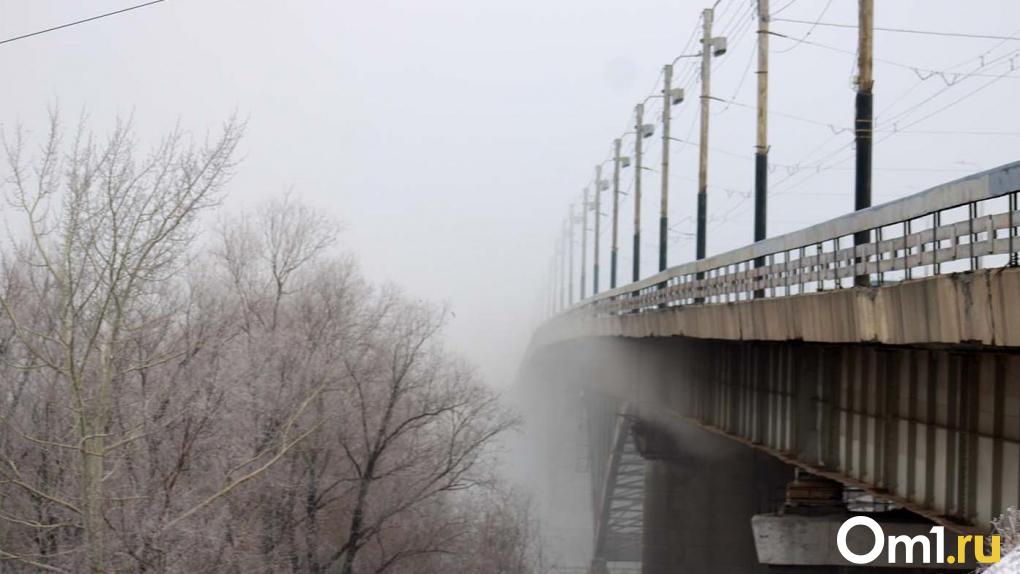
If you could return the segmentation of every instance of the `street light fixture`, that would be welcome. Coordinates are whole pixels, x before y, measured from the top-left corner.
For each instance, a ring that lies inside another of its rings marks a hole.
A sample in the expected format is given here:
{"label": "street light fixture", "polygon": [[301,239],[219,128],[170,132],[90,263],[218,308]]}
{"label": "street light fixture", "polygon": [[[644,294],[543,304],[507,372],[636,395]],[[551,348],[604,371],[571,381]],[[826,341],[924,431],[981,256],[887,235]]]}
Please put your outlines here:
{"label": "street light fixture", "polygon": [[727,50],[727,39],[724,37],[713,37],[709,42],[712,52],[715,57],[721,56],[725,54]]}

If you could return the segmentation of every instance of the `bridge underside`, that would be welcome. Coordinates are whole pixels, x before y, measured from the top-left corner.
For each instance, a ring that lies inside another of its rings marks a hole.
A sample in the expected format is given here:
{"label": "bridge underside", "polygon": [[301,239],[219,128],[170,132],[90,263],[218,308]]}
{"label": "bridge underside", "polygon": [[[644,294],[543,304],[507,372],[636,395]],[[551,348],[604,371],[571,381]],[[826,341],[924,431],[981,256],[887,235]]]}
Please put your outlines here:
{"label": "bridge underside", "polygon": [[[624,437],[627,430],[645,463],[642,559],[647,573],[683,571],[757,572],[762,566],[745,558],[752,539],[759,559],[775,568],[821,568],[823,572],[846,571],[829,550],[782,533],[818,533],[855,509],[846,501],[851,491],[895,508],[882,516],[893,530],[930,527],[933,521],[958,532],[986,532],[991,519],[1020,501],[1020,305],[1020,162],[946,183],[919,193],[717,255],[682,264],[567,307],[564,299],[534,336],[524,375],[583,391],[588,403],[613,400],[617,408],[588,408],[590,437]],[[597,535],[594,556],[608,561],[610,524],[621,441],[589,440]],[[758,489],[770,489],[794,468],[798,472],[777,512],[756,515],[753,537],[750,509],[768,499]],[[817,506],[800,498],[809,483],[828,493]],[[715,521],[717,513],[732,521],[732,531]]]}
{"label": "bridge underside", "polygon": [[[645,573],[681,571],[761,571],[753,552],[751,517],[781,508],[784,488],[795,468],[829,479],[901,507],[922,521],[941,524],[959,532],[986,532],[989,521],[1020,501],[1020,369],[1018,308],[1010,303],[1020,291],[1020,270],[1007,269],[956,276],[942,276],[875,289],[851,289],[766,301],[751,301],[621,316],[569,318],[546,327],[534,344],[524,374],[581,389],[590,404],[598,396],[602,407],[588,410],[591,459],[596,508],[625,510],[605,523],[626,525],[627,538],[615,537],[614,525],[596,545],[595,557],[610,561],[634,558],[633,530],[640,522]],[[604,487],[608,480],[630,487],[636,484],[635,449],[644,461],[642,513],[633,513],[637,493]],[[621,437],[627,440],[625,472],[619,479],[611,467],[612,453]],[[792,314],[781,331],[770,316],[779,312]],[[719,560],[734,560],[729,569],[718,569]],[[809,324],[808,315],[822,318]]]}
{"label": "bridge underside", "polygon": [[629,403],[646,419],[685,420],[764,450],[787,462],[863,488],[880,491],[915,511],[955,527],[983,526],[1020,498],[1020,306],[1014,303],[1020,290],[1020,268],[1006,268],[932,277],[875,288],[853,288],[774,299],[688,307],[668,307],[638,314],[595,316],[564,316],[547,324],[537,335],[532,352],[578,354],[591,376],[584,384],[600,380],[604,391]]}

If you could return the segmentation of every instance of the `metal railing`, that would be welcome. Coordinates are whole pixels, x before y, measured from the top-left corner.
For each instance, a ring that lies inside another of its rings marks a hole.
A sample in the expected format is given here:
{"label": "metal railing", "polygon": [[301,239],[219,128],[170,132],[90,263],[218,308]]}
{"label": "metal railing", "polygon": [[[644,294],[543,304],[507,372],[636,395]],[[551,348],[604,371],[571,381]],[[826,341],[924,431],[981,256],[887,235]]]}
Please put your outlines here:
{"label": "metal railing", "polygon": [[[734,302],[760,297],[779,297],[851,287],[863,280],[874,286],[946,273],[1016,265],[1020,249],[1018,197],[1020,190],[1020,161],[952,181],[900,199],[842,216],[807,228],[703,259],[673,267],[643,280],[584,299],[565,313],[621,314],[686,305]],[[855,234],[867,235],[867,241],[855,245]]]}

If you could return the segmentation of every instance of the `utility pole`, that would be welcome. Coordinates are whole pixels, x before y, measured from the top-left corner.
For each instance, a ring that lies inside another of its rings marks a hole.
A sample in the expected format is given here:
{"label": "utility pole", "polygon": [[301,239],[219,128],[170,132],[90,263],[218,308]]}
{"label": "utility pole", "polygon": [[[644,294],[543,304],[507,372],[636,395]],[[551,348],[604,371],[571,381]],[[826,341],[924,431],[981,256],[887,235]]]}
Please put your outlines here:
{"label": "utility pole", "polygon": [[611,265],[610,288],[615,290],[617,279],[618,237],[618,219],[620,187],[621,151],[621,139],[618,138],[614,140],[614,161],[613,186],[612,238],[611,253]]}
{"label": "utility pole", "polygon": [[561,298],[560,289],[561,284],[559,274],[559,251],[558,246],[559,240],[555,243],[550,267],[551,277],[552,298],[551,303],[551,314],[554,315],[558,312],[559,302]]}
{"label": "utility pole", "polygon": [[580,295],[580,300],[584,300],[586,296],[586,279],[587,257],[588,213],[589,206],[588,191],[586,187],[583,192],[582,209],[582,230],[581,253]]}
{"label": "utility pole", "polygon": [[668,230],[669,160],[670,131],[672,102],[671,85],[673,68],[671,64],[666,64],[663,71],[663,83],[662,142],[660,219],[659,226],[659,271],[665,270],[667,266]]}
{"label": "utility pole", "polygon": [[568,264],[568,282],[569,304],[572,306],[575,300],[574,281],[574,268],[575,262],[574,251],[575,241],[574,234],[575,214],[575,205],[571,203],[569,212],[568,227],[569,263]]}
{"label": "utility pole", "polygon": [[[767,125],[768,117],[768,75],[769,53],[769,23],[770,17],[769,0],[758,0],[758,26],[757,112],[757,124],[755,162],[755,178],[754,201],[755,205],[754,224],[754,242],[765,240],[767,233],[768,154],[769,150]],[[765,263],[764,257],[755,259],[755,267],[762,267]],[[755,297],[764,297],[764,289],[755,289]]]}
{"label": "utility pole", "polygon": [[565,309],[568,297],[567,290],[567,271],[566,267],[567,263],[566,250],[566,229],[561,229],[558,253],[559,257],[559,306],[560,310]]}
{"label": "utility pole", "polygon": [[642,151],[642,144],[644,136],[643,119],[644,103],[638,103],[635,109],[636,120],[635,129],[635,157],[634,204],[634,226],[633,249],[633,281],[637,282],[640,278],[640,235],[641,201]]}
{"label": "utility pole", "polygon": [[[858,68],[855,122],[856,161],[855,172],[855,210],[861,210],[871,206],[872,198],[872,141],[873,117],[873,42],[874,8],[873,0],[859,0],[859,29]],[[855,234],[854,241],[855,246],[870,243],[870,231],[861,231]],[[855,286],[865,286],[869,285],[869,274],[865,273],[855,276]]]}
{"label": "utility pole", "polygon": [[600,201],[602,188],[601,173],[601,164],[595,166],[595,178],[594,221],[593,248],[593,296],[599,292],[599,273],[600,251],[600,232],[601,208]]}
{"label": "utility pole", "polygon": [[555,314],[555,303],[556,299],[555,280],[555,254],[550,262],[549,269],[549,287],[548,291],[549,295],[546,302],[547,312],[547,316],[550,317]]}
{"label": "utility pole", "polygon": [[703,11],[703,28],[701,74],[700,119],[699,164],[698,179],[696,259],[703,259],[706,254],[707,194],[708,144],[710,105],[710,76],[711,70],[713,9],[709,8]]}

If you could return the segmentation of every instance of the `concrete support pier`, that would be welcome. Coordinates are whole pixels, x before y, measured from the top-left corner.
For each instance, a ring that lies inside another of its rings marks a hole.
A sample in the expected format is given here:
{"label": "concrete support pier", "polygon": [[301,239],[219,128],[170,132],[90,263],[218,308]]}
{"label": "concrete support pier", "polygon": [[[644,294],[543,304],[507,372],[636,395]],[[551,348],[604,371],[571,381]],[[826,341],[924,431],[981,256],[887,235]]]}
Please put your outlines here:
{"label": "concrete support pier", "polygon": [[715,434],[688,425],[664,430],[642,426],[638,431],[638,448],[646,458],[642,574],[670,574],[684,572],[746,574],[768,573],[767,568],[758,564],[750,522],[755,514],[775,509],[781,501],[785,484],[793,477],[792,468],[765,454]]}

